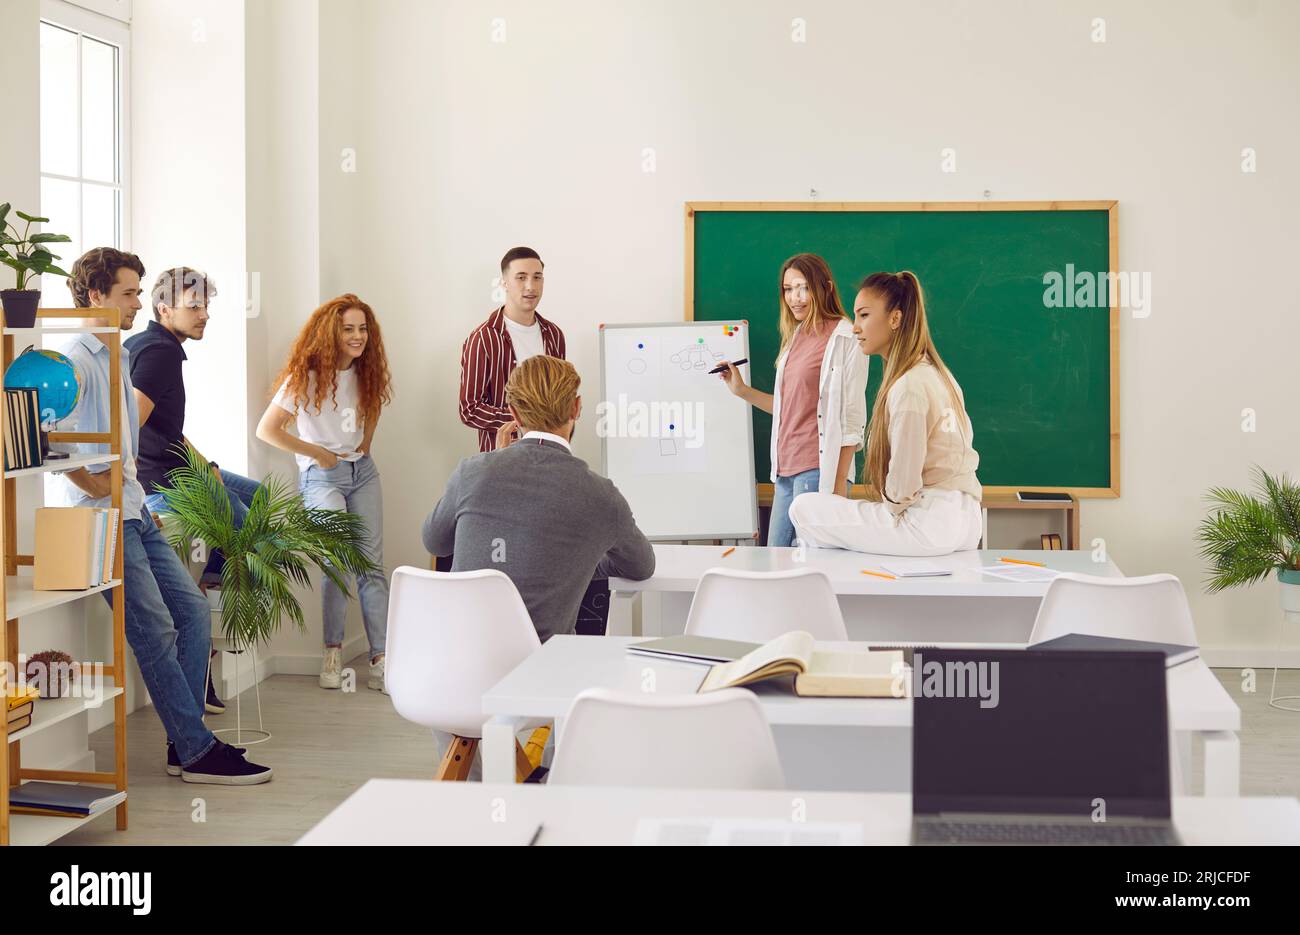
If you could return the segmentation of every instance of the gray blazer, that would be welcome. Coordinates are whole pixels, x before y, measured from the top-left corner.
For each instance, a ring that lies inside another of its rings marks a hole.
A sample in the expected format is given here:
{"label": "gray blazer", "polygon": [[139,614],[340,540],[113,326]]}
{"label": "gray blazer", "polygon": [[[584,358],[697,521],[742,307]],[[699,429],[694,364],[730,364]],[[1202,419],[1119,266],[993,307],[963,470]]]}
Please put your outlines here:
{"label": "gray blazer", "polygon": [[638,529],[626,500],[609,479],[599,476],[557,442],[528,437],[502,450],[482,453],[463,459],[450,477],[444,495],[423,523],[424,547],[435,556],[453,554],[453,572],[491,568],[502,570],[515,583],[542,642],[557,633],[573,633],[581,600],[592,578],[616,576],[639,580],[652,576],[656,560],[649,540]]}

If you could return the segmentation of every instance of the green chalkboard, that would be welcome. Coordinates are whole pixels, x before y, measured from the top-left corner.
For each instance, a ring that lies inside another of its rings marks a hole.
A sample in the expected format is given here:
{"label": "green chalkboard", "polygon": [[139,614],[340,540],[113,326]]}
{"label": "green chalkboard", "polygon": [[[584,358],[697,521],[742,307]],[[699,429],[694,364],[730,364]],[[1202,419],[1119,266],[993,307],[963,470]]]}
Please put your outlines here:
{"label": "green chalkboard", "polygon": [[[912,269],[922,282],[933,338],[965,394],[980,460],[978,476],[985,489],[1064,489],[1081,496],[1118,496],[1118,428],[1111,420],[1117,374],[1112,373],[1112,341],[1116,341],[1105,275],[1111,269],[1113,202],[1095,202],[1073,209],[1046,202],[994,211],[988,203],[934,210],[916,206],[773,206],[688,203],[687,208],[687,319],[748,319],[752,382],[771,393],[778,345],[778,274],[783,260],[800,251],[821,254],[831,266],[845,309],[851,313],[859,282],[872,271]],[[1043,277],[1053,271],[1063,275],[1073,269],[1077,284],[1066,301],[1083,297],[1081,273],[1093,274],[1100,293],[1091,307],[1052,307]],[[755,473],[760,482],[769,481],[771,416],[754,409]],[[881,378],[880,358],[873,358],[867,394],[869,407]]]}

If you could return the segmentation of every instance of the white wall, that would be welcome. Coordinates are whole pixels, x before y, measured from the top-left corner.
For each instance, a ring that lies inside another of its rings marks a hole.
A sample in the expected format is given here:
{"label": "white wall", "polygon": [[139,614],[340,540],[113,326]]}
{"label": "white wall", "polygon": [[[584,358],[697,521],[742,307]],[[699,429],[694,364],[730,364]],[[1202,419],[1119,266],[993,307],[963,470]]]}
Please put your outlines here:
{"label": "white wall", "polygon": [[[219,290],[210,307],[211,321],[201,342],[187,341],[184,367],[187,387],[186,435],[202,453],[237,473],[247,471],[245,282],[245,217],[244,0],[135,0],[131,33],[132,245],[147,267],[146,288],[164,269],[187,265],[211,274]],[[152,315],[147,297],[133,331],[142,332]]]}
{"label": "white wall", "polygon": [[[387,564],[426,564],[417,529],[457,459],[475,450],[475,435],[456,419],[459,343],[492,306],[488,287],[501,252],[519,242],[538,247],[549,267],[543,310],[565,328],[572,357],[594,392],[597,321],[676,319],[682,314],[684,200],[799,200],[815,187],[823,200],[1015,199],[1119,199],[1121,267],[1153,275],[1153,314],[1121,326],[1122,499],[1085,504],[1083,538],[1101,538],[1126,573],[1173,572],[1185,581],[1206,646],[1271,647],[1277,621],[1275,584],[1207,597],[1193,536],[1210,485],[1244,485],[1253,461],[1277,471],[1300,469],[1300,438],[1292,414],[1296,298],[1289,282],[1298,236],[1279,205],[1296,205],[1300,187],[1290,167],[1300,132],[1293,118],[1300,68],[1294,53],[1300,9],[1287,2],[1028,3],[642,2],[502,2],[491,5],[375,0],[349,28],[350,48],[329,63],[354,75],[355,83],[321,82],[322,141],[329,126],[355,127],[356,175],[341,179],[334,137],[320,157],[321,219],[352,198],[336,227],[353,239],[320,275],[333,289],[355,290],[375,307],[385,330],[397,391],[374,444],[385,482]],[[594,463],[599,451],[591,419],[577,431],[577,453]],[[1257,149],[1259,173],[1240,172],[1241,149]],[[278,364],[288,333],[270,336],[267,354]],[[957,149],[957,173],[939,170],[944,147]],[[1244,407],[1257,410],[1258,432],[1239,429]],[[642,147],[655,149],[657,172],[642,172]],[[805,19],[807,43],[790,41],[795,16]],[[1106,42],[1091,42],[1094,16],[1106,19]],[[492,43],[493,17],[504,19],[506,42]]]}

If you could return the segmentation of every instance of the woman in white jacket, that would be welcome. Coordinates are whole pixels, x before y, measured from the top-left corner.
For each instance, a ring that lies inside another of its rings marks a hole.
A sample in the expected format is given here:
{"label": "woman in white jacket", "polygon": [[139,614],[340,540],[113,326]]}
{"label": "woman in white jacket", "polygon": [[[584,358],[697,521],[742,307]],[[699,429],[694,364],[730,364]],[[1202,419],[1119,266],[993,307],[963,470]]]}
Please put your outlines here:
{"label": "woman in white jacket", "polygon": [[880,354],[884,361],[882,383],[873,406],[864,477],[872,492],[870,500],[852,500],[826,493],[810,493],[796,499],[789,512],[799,538],[805,545],[835,547],[892,555],[934,556],[977,547],[981,533],[981,486],[975,474],[979,459],[972,445],[973,431],[960,386],[942,361],[929,332],[920,283],[912,272],[876,273],[866,278],[855,300],[855,331],[863,355]]}
{"label": "woman in white jacket", "polygon": [[804,253],[789,258],[780,269],[779,327],[781,336],[773,394],[767,394],[748,385],[734,365],[721,375],[731,392],[773,416],[771,440],[771,478],[775,488],[767,539],[768,546],[792,546],[794,531],[788,512],[793,498],[809,491],[847,493],[854,453],[864,445],[868,359],[859,352],[851,321],[846,317],[827,262],[817,255]]}

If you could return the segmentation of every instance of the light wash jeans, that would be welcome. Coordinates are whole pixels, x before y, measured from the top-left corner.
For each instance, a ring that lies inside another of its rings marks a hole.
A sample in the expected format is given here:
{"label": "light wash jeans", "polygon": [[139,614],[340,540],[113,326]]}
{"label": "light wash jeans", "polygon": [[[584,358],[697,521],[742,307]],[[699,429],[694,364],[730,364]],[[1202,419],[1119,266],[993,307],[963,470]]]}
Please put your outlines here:
{"label": "light wash jeans", "polygon": [[[137,660],[146,687],[169,740],[174,743],[182,766],[192,765],[215,746],[216,739],[203,722],[211,628],[210,607],[183,564],[153,522],[146,507],[140,517],[123,521],[124,614],[126,638]],[[111,607],[114,592],[103,592]]]}
{"label": "light wash jeans", "polygon": [[767,545],[787,547],[793,545],[795,530],[789,516],[789,507],[795,497],[805,492],[817,492],[819,485],[820,471],[817,467],[798,474],[776,479],[768,529]]}
{"label": "light wash jeans", "polygon": [[[232,509],[233,524],[236,529],[241,529],[255,493],[260,486],[259,482],[223,469],[218,469]],[[208,580],[219,579],[225,563],[224,555],[218,550],[213,550],[203,573],[204,578]],[[165,497],[162,493],[154,493],[146,496],[145,503],[148,510],[155,513],[162,513],[168,509]]]}
{"label": "light wash jeans", "polygon": [[[314,464],[300,474],[300,489],[306,506],[319,509],[344,510],[363,519],[367,528],[362,550],[380,567],[375,571],[358,577],[357,586],[371,659],[385,652],[389,594],[388,580],[383,565],[383,513],[380,475],[369,455],[353,462],[341,461],[328,471]],[[323,636],[326,645],[342,645],[344,638],[347,602],[342,591],[326,576],[322,575]]]}

